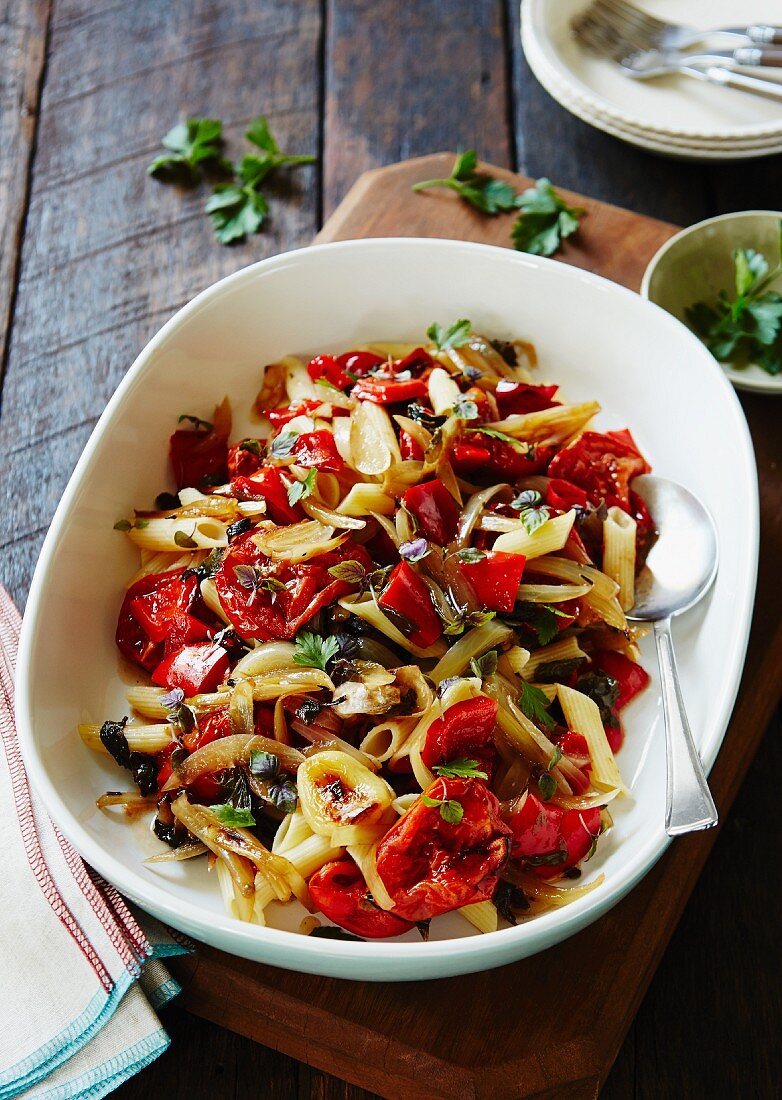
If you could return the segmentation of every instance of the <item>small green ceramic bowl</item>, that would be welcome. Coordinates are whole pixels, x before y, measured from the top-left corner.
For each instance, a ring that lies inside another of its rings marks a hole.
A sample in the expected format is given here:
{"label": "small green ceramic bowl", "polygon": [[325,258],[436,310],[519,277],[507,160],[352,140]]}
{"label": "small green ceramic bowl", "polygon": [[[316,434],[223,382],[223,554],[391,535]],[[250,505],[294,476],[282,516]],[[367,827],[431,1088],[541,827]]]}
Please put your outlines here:
{"label": "small green ceramic bowl", "polygon": [[[720,290],[725,290],[731,297],[735,296],[733,249],[741,247],[752,248],[764,255],[772,269],[778,263],[780,249],[780,224],[782,212],[768,211],[744,211],[721,215],[701,222],[682,230],[658,250],[647,267],[642,281],[641,294],[687,324],[684,310],[698,301],[713,302]],[[719,364],[734,385],[740,389],[782,394],[782,374],[773,377],[755,364],[735,368],[730,364]],[[768,288],[782,293],[782,276]]]}

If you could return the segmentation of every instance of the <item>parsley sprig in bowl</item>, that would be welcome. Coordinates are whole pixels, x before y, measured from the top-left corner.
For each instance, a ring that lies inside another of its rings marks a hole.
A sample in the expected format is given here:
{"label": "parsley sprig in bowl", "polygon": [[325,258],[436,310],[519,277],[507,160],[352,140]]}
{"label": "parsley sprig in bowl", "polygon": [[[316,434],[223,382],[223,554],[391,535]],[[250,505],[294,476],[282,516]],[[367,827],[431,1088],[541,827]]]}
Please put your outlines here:
{"label": "parsley sprig in bowl", "polygon": [[688,325],[704,342],[736,388],[767,392],[782,392],[782,213],[773,211],[747,211],[723,215],[701,222],[677,234],[656,253],[645,272],[641,293]]}

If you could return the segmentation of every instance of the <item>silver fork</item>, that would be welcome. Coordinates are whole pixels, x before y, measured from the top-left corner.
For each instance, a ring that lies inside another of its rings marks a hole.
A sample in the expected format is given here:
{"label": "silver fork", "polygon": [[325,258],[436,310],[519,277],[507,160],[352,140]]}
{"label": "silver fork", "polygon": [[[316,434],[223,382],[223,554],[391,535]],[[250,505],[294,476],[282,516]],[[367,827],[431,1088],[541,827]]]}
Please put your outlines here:
{"label": "silver fork", "polygon": [[771,44],[782,44],[782,28],[761,24],[755,24],[743,27],[716,28],[706,30],[665,22],[645,12],[624,0],[595,0],[588,8],[571,20],[571,27],[579,41],[589,39],[597,45],[601,54],[619,61],[629,52],[648,50],[670,51],[687,49],[717,35],[725,37],[734,45],[746,45],[753,51],[739,63],[747,65],[780,64],[775,51],[765,51],[760,47]]}
{"label": "silver fork", "polygon": [[713,84],[732,87],[777,100],[782,100],[782,83],[758,78],[734,71],[726,64],[724,55],[698,54],[685,54],[671,51],[667,53],[655,50],[635,52],[621,59],[619,64],[623,72],[634,79],[645,80],[675,73],[680,73]]}

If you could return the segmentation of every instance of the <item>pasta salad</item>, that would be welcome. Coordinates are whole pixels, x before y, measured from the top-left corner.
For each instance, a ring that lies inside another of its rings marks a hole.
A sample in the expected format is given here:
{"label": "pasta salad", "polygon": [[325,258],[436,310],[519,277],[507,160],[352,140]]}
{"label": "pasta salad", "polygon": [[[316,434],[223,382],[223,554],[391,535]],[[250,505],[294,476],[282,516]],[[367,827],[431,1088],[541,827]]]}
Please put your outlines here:
{"label": "pasta salad", "polygon": [[306,934],[368,938],[397,936],[416,928],[426,939],[431,919],[455,910],[482,933],[527,919],[599,887],[602,875],[584,886],[576,881],[612,823],[611,802],[627,794],[616,759],[623,737],[621,711],[649,682],[625,613],[632,607],[635,576],[655,536],[653,521],[630,482],[650,468],[628,431],[591,431],[598,402],[566,403],[555,385],[534,384],[535,348],[523,341],[488,340],[461,319],[446,327],[433,323],[422,346],[379,344],[307,359],[290,356],[266,367],[253,413],[259,435],[232,441],[232,413],[226,397],[208,421],[184,414],[169,443],[175,489],[116,525],[140,551],[140,568],[130,580],[116,622],[116,645],[141,680],[128,688],[126,716],[78,728],[84,743],[130,772],[138,790],[101,795],[97,806],[134,816],[149,811],[161,850],[148,864],[206,858],[232,916],[260,924],[274,921],[274,904],[296,899],[308,910],[299,929]]}

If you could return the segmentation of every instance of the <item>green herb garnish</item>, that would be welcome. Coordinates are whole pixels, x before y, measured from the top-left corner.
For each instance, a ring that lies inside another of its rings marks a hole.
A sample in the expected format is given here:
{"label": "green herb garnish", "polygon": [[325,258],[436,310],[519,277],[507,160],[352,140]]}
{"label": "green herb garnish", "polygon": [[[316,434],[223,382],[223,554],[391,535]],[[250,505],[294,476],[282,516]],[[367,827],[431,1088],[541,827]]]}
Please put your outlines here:
{"label": "green herb garnish", "polygon": [[496,650],[490,650],[479,658],[472,658],[470,661],[470,668],[474,675],[482,680],[487,678],[492,675],[496,671],[498,663],[498,654]]}
{"label": "green herb garnish", "polygon": [[307,631],[300,631],[296,637],[293,659],[295,664],[322,669],[325,673],[327,663],[340,651],[339,641],[333,637],[326,637]]}
{"label": "green herb garnish", "polygon": [[732,300],[724,290],[719,293],[713,306],[701,301],[685,310],[686,320],[719,362],[730,361],[739,366],[755,363],[774,377],[782,371],[782,295],[766,289],[774,280],[782,276],[782,222],[780,222],[780,261],[772,271],[764,256],[752,249],[737,249],[733,251],[735,271],[735,296]]}
{"label": "green herb garnish", "polygon": [[423,804],[428,807],[439,807],[442,819],[451,824],[458,824],[462,820],[464,812],[463,806],[458,800],[440,799],[433,798],[424,794],[421,797]]}
{"label": "green herb garnish", "polygon": [[[473,778],[488,779],[487,773],[479,768],[479,761],[472,759],[460,758],[443,765],[435,765],[432,769],[438,776],[450,778]],[[438,800],[430,800],[434,805]],[[430,801],[424,804],[430,805]]]}
{"label": "green herb garnish", "polygon": [[170,151],[155,158],[147,169],[148,174],[165,178],[183,178],[195,184],[201,177],[201,167],[207,164],[231,173],[233,167],[222,155],[222,123],[218,120],[206,118],[192,118],[183,123],[175,126],[162,138],[162,144]]}
{"label": "green herb garnish", "polygon": [[288,502],[290,506],[294,505],[300,500],[310,496],[314,489],[317,477],[317,470],[313,468],[307,474],[304,480],[296,480],[288,487],[287,494]]}
{"label": "green herb garnish", "polygon": [[523,192],[515,202],[521,211],[511,231],[515,248],[521,251],[536,255],[551,256],[559,249],[562,240],[574,234],[579,229],[579,220],[585,213],[585,209],[569,207],[559,193],[555,191],[548,179],[540,178],[534,187]]}
{"label": "green herb garnish", "polygon": [[477,155],[475,150],[467,150],[457,154],[450,177],[422,181],[413,185],[412,190],[417,191],[440,187],[448,188],[456,192],[464,200],[483,213],[493,215],[512,210],[516,202],[516,192],[511,185],[486,174],[477,172]]}
{"label": "green herb garnish", "polygon": [[539,492],[532,490],[524,490],[510,503],[510,507],[519,512],[519,517],[527,532],[531,534],[546,522],[550,516],[550,510],[543,502],[543,498]]}
{"label": "green herb garnish", "polygon": [[550,702],[546,694],[540,689],[522,680],[519,701],[519,706],[523,714],[530,720],[551,729],[556,723],[548,711]]}
{"label": "green herb garnish", "polygon": [[472,323],[466,319],[458,319],[445,329],[438,322],[433,322],[426,331],[429,338],[439,351],[458,348],[466,345],[469,341],[472,329]]}
{"label": "green herb garnish", "polygon": [[336,564],[328,568],[328,573],[336,579],[354,585],[363,585],[367,578],[366,569],[358,560],[350,559]]}
{"label": "green herb garnish", "polygon": [[238,809],[228,804],[219,804],[208,807],[209,811],[214,815],[221,824],[227,827],[250,827],[256,824],[254,816],[250,809]]}

